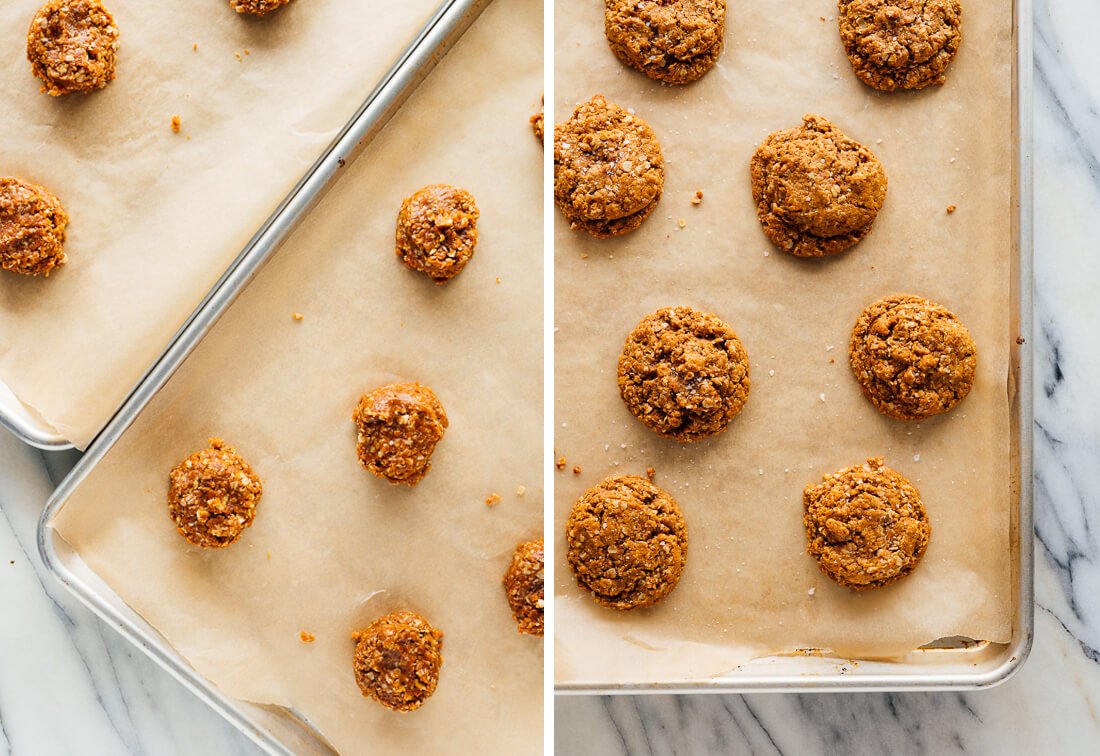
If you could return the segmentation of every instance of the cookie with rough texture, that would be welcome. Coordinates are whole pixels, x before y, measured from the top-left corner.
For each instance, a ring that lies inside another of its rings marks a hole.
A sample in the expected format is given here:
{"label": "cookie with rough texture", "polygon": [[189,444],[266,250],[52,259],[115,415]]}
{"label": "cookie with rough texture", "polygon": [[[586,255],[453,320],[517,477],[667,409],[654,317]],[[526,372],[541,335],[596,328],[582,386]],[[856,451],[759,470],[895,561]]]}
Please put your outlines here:
{"label": "cookie with rough texture", "polygon": [[544,103],[538,112],[530,117],[529,122],[536,138],[540,144],[544,146],[544,134],[545,122]]}
{"label": "cookie with rough texture", "polygon": [[600,94],[580,105],[566,122],[556,125],[554,132],[554,192],[556,204],[573,228],[583,230],[598,238],[622,235],[634,230],[651,214],[662,194],[664,181],[663,155],[653,130],[644,120],[607,100]]}
{"label": "cookie with rough texture", "polygon": [[366,629],[353,634],[356,645],[353,665],[356,681],[363,695],[395,711],[408,712],[420,708],[436,690],[443,661],[442,652],[443,633],[435,628],[422,616],[408,611],[400,611],[385,615],[371,623]]}
{"label": "cookie with rough texture", "polygon": [[686,524],[676,500],[644,478],[635,475],[609,478],[589,489],[576,501],[566,524],[567,561],[579,585],[591,594],[599,604],[613,609],[628,610],[653,606],[671,593],[679,582],[686,561],[688,542]]}
{"label": "cookie with rough texture", "polygon": [[236,542],[253,522],[262,493],[262,484],[250,465],[230,446],[218,438],[210,438],[210,447],[189,456],[171,471],[168,498],[169,513],[179,532],[189,543],[205,549],[224,548]]}
{"label": "cookie with rough texture", "polygon": [[287,4],[292,0],[229,0],[230,7],[238,13],[247,13],[259,16],[263,16]]}
{"label": "cookie with rough texture", "polygon": [[508,602],[520,633],[540,636],[544,636],[544,608],[545,604],[544,581],[544,540],[540,538],[519,544],[516,548],[511,562],[503,578],[503,582]]}
{"label": "cookie with rough texture", "polygon": [[431,458],[448,425],[448,420],[443,407],[434,392],[428,387],[415,383],[399,383],[382,386],[362,396],[353,414],[353,419],[357,428],[357,452],[360,463],[373,474],[395,484],[417,485],[431,468]]}
{"label": "cookie with rough texture", "polygon": [[933,84],[942,85],[945,81],[945,73],[955,56],[961,43],[961,5],[959,0],[838,0],[839,31],[848,58],[857,76],[867,85],[882,91],[905,89],[918,90]]}
{"label": "cookie with rough texture", "polygon": [[714,66],[722,52],[725,27],[726,0],[605,0],[605,33],[611,50],[623,63],[644,73],[651,78],[675,85],[690,83],[700,78]]}
{"label": "cookie with rough texture", "polygon": [[975,378],[977,363],[977,348],[968,330],[955,314],[938,304],[916,296],[896,295],[877,300],[861,313],[853,329],[850,344],[850,365],[865,397],[882,413],[900,420],[919,420],[949,411],[970,393]]}
{"label": "cookie with rough texture", "polygon": [[35,14],[27,35],[27,54],[35,76],[43,82],[42,91],[54,96],[72,93],[88,93],[103,87],[115,78],[119,32],[111,13],[97,0],[48,0]]}
{"label": "cookie with rough texture", "polygon": [[750,166],[752,192],[764,233],[777,247],[800,257],[818,257],[839,253],[859,242],[869,233],[886,197],[888,180],[880,162],[868,148],[849,138],[824,117],[807,114],[802,126],[773,133],[756,150]]}
{"label": "cookie with rough texture", "polygon": [[438,284],[443,284],[459,274],[473,256],[478,239],[477,223],[480,214],[473,196],[466,190],[443,184],[425,186],[403,201],[397,220],[396,241],[396,254],[408,268],[425,274]]}
{"label": "cookie with rough texture", "polygon": [[67,258],[63,249],[68,221],[68,216],[59,199],[47,189],[14,177],[2,177],[0,181],[0,268],[23,275],[48,275],[54,269],[64,264]]}
{"label": "cookie with rough texture", "polygon": [[931,529],[925,509],[918,492],[907,479],[885,465],[882,458],[873,458],[864,463],[824,476],[823,482],[804,488],[804,524],[807,533],[809,553],[817,560],[822,571],[836,582],[856,590],[877,588],[906,576],[916,568],[928,546]]}
{"label": "cookie with rough texture", "polygon": [[659,309],[642,320],[628,336],[618,364],[618,384],[621,396],[632,414],[650,429],[662,436],[683,443],[696,441],[723,432],[746,403],[750,391],[749,363],[746,351],[733,329],[716,316],[686,306]]}

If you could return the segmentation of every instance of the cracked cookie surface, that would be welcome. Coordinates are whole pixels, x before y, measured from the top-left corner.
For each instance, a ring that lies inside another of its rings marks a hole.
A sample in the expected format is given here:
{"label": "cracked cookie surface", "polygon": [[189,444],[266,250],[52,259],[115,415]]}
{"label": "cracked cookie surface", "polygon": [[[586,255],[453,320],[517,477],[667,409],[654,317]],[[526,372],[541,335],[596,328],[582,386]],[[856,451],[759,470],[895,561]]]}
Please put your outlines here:
{"label": "cracked cookie surface", "polygon": [[415,383],[397,383],[382,386],[362,396],[353,414],[357,430],[357,452],[360,463],[373,474],[395,484],[417,485],[431,468],[431,458],[448,425],[448,420],[442,405],[431,388]]}
{"label": "cracked cookie surface", "polygon": [[443,633],[432,626],[424,617],[410,611],[401,611],[388,614],[374,621],[365,629],[353,634],[356,645],[353,665],[356,681],[363,695],[395,711],[408,712],[420,708],[436,691],[443,661],[442,652]]}
{"label": "cracked cookie surface", "polygon": [[406,266],[415,271],[422,272],[438,284],[443,284],[461,273],[474,254],[478,239],[477,224],[480,214],[473,196],[467,190],[444,184],[425,186],[403,201],[397,220],[396,241],[396,254]]}
{"label": "cracked cookie surface", "polygon": [[205,549],[224,548],[238,541],[245,529],[252,525],[262,493],[262,483],[250,466],[234,449],[219,438],[210,438],[208,448],[190,455],[170,472],[168,497],[169,514],[181,535],[191,544]]}
{"label": "cracked cookie surface", "polygon": [[723,49],[726,9],[726,0],[605,0],[605,32],[610,48],[620,61],[654,79],[676,85],[689,83],[700,78],[715,65]]}
{"label": "cracked cookie surface", "polygon": [[2,177],[0,181],[0,268],[17,274],[33,276],[41,275],[48,276],[51,271],[65,263],[67,258],[63,248],[69,218],[59,199],[47,189],[15,177]]}
{"label": "cracked cookie surface", "polygon": [[544,636],[544,613],[545,599],[544,576],[544,540],[540,538],[519,544],[515,549],[512,560],[503,578],[503,582],[508,602],[520,633],[538,636]]}
{"label": "cracked cookie surface", "polygon": [[40,7],[32,21],[27,36],[27,56],[35,76],[43,82],[42,91],[54,97],[71,93],[87,93],[100,89],[115,78],[119,32],[111,13],[97,0],[51,0]]}

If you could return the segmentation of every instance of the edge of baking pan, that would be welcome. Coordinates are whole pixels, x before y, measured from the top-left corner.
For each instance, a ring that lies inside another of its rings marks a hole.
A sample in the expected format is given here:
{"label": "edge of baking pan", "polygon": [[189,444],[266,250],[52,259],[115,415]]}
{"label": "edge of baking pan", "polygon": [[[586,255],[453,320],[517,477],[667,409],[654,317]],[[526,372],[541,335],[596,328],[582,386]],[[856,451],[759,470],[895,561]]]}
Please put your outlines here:
{"label": "edge of baking pan", "polygon": [[[109,591],[109,587],[92,585],[97,576],[80,561],[81,575],[71,562],[77,555],[62,541],[50,524],[71,496],[222,315],[333,183],[342,170],[383,127],[492,0],[444,0],[392,67],[321,156],[256,233],[175,335],[167,349],[148,371],[51,496],[40,519],[37,534],[38,551],[48,570],[81,602],[268,753],[288,755],[301,752],[287,748],[273,732],[244,710],[241,701],[233,700],[212,686],[148,623]],[[290,719],[306,724],[292,712],[285,712]],[[318,739],[315,744],[325,752],[329,747]],[[10,428],[2,413],[0,423]]]}
{"label": "edge of baking pan", "polygon": [[58,451],[72,448],[75,445],[35,415],[32,410],[22,403],[10,388],[0,380],[0,426],[11,433],[22,442],[39,449]]}
{"label": "edge of baking pan", "polygon": [[[1031,653],[1034,634],[1033,427],[1033,184],[1032,161],[1033,37],[1032,0],[1014,0],[1016,56],[1013,75],[1014,134],[1018,151],[1014,177],[1017,209],[1015,235],[1019,249],[1011,285],[1018,308],[1013,328],[1022,338],[1013,346],[1013,371],[1009,377],[1010,400],[1013,406],[1012,426],[1018,441],[1017,514],[1013,536],[1019,562],[1013,591],[1018,603],[1011,642],[1002,646],[980,646],[972,650],[924,650],[917,654],[984,654],[993,656],[983,664],[960,658],[958,671],[890,673],[886,662],[850,662],[836,658],[815,658],[824,674],[816,675],[797,670],[759,673],[739,671],[736,675],[683,683],[622,685],[613,687],[603,684],[555,684],[556,695],[615,695],[780,692],[784,693],[970,690],[994,687],[1013,677]],[[744,666],[765,669],[770,662],[782,667],[784,658],[773,657]],[[872,673],[855,668],[874,668]]]}

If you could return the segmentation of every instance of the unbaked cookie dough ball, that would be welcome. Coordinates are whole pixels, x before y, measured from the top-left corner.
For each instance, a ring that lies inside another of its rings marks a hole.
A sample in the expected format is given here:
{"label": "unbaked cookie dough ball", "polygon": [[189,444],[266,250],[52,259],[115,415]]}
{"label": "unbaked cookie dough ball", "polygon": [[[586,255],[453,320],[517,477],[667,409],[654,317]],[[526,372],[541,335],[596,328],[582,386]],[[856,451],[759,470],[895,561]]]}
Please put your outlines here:
{"label": "unbaked cookie dough ball", "polygon": [[224,548],[236,542],[253,522],[262,493],[262,486],[260,480],[248,463],[230,446],[218,438],[210,438],[210,447],[189,456],[171,471],[168,497],[169,513],[180,534],[193,545],[207,549]]}
{"label": "unbaked cookie dough ball", "polygon": [[116,58],[119,34],[112,15],[98,0],[48,0],[37,12],[32,21],[27,37],[27,56],[31,63],[34,74],[43,82],[42,91],[54,96],[77,92],[87,93],[103,87],[115,78]]}
{"label": "unbaked cookie dough ball", "polygon": [[807,533],[809,553],[817,560],[822,571],[833,580],[851,589],[860,590],[880,587],[906,576],[914,570],[926,551],[931,531],[926,512],[918,492],[907,479],[885,465],[882,458],[873,458],[864,463],[824,476],[822,483],[804,488],[804,524]]}
{"label": "unbaked cookie dough ball", "polygon": [[716,316],[687,307],[671,307],[661,309],[644,318],[628,336],[618,364],[618,384],[621,395],[631,413],[650,429],[662,436],[683,443],[696,441],[723,432],[746,403],[750,388],[748,355],[734,330]]}
{"label": "unbaked cookie dough ball", "polygon": [[556,204],[572,228],[582,230],[598,238],[624,235],[638,228],[653,211],[663,191],[664,173],[662,152],[652,128],[641,118],[608,101],[600,94],[579,106],[569,120],[554,127],[554,192]]}
{"label": "unbaked cookie dough ball", "polygon": [[354,670],[356,681],[364,696],[372,699],[392,710],[406,712],[418,709],[436,690],[443,661],[442,652],[443,633],[435,628],[422,616],[408,611],[399,611],[384,616],[374,621],[364,630],[353,634],[356,645],[354,660]]}
{"label": "unbaked cookie dough ball", "polygon": [[839,0],[839,31],[848,58],[857,76],[867,85],[882,91],[905,89],[918,90],[933,84],[941,85],[946,81],[945,73],[955,56],[961,43],[961,5],[959,0]]}
{"label": "unbaked cookie dough ball", "polygon": [[63,249],[68,216],[57,197],[44,188],[14,177],[2,177],[0,181],[0,268],[19,274],[35,276],[40,275],[48,276],[52,270],[64,264],[67,259]]}
{"label": "unbaked cookie dough ball", "polygon": [[839,253],[856,244],[869,233],[886,197],[887,177],[880,162],[869,149],[846,136],[824,117],[807,114],[802,126],[771,134],[756,151],[751,162],[751,187],[759,218],[765,234],[777,247],[800,257],[818,257]]}
{"label": "unbaked cookie dough ball", "polygon": [[448,420],[443,407],[432,389],[417,383],[396,383],[380,387],[362,396],[353,414],[358,433],[357,449],[360,462],[373,474],[395,484],[402,483],[415,487],[431,468],[431,458],[437,444],[441,440],[448,425]]}
{"label": "unbaked cookie dough ball", "polygon": [[566,524],[567,561],[578,583],[601,605],[618,610],[628,610],[653,606],[671,593],[679,582],[686,561],[688,540],[686,525],[678,505],[671,496],[641,476],[622,476],[609,478],[586,491],[574,505]]}
{"label": "unbaked cookie dough ball", "polygon": [[283,6],[288,4],[291,0],[229,0],[230,7],[238,13],[247,13],[259,16],[263,16]]}
{"label": "unbaked cookie dough ball", "polygon": [[671,84],[685,84],[697,80],[713,67],[722,52],[725,27],[726,0],[605,0],[605,33],[611,49],[623,63],[644,73],[651,78]]}
{"label": "unbaked cookie dough ball", "polygon": [[477,223],[480,214],[473,197],[468,191],[448,185],[438,184],[424,187],[403,201],[397,220],[396,254],[409,269],[425,274],[438,284],[443,284],[459,274],[473,256],[478,239]]}
{"label": "unbaked cookie dough ball", "polygon": [[544,540],[541,538],[519,544],[516,548],[511,562],[504,576],[503,582],[508,602],[520,633],[540,636],[544,635]]}
{"label": "unbaked cookie dough ball", "polygon": [[977,368],[977,348],[968,330],[955,314],[938,304],[916,296],[896,295],[881,299],[867,307],[860,315],[853,329],[850,344],[850,365],[865,397],[883,414],[900,420],[920,420],[949,411],[971,392]]}

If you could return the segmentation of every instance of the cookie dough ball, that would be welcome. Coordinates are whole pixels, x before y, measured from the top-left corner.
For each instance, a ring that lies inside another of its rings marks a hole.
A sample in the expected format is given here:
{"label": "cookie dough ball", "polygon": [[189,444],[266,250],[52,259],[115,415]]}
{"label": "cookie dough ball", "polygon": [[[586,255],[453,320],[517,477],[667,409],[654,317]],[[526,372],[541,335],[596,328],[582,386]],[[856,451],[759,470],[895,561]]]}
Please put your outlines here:
{"label": "cookie dough ball", "polygon": [[392,710],[406,712],[418,709],[436,690],[443,661],[442,652],[443,633],[435,628],[422,616],[408,611],[399,611],[384,616],[374,621],[364,630],[353,634],[356,645],[354,668],[356,680],[364,696],[372,699]]}
{"label": "cookie dough ball", "polygon": [[716,316],[686,306],[661,309],[643,319],[628,336],[618,364],[618,384],[621,395],[631,413],[659,435],[683,443],[696,441],[723,432],[746,403],[750,389],[749,364],[746,351],[733,329]]}
{"label": "cookie dough ball", "polygon": [[825,574],[842,585],[858,590],[880,587],[908,575],[914,570],[926,551],[931,531],[926,512],[918,492],[907,479],[885,465],[882,458],[875,458],[824,477],[822,483],[804,488],[804,523],[808,539],[808,550]]}
{"label": "cookie dough ball", "polygon": [[973,385],[977,364],[977,350],[968,330],[955,314],[938,304],[916,296],[896,295],[881,299],[867,307],[860,315],[853,330],[850,343],[850,365],[864,395],[883,414],[902,420],[920,420],[949,411],[968,395]]}
{"label": "cookie dough ball", "polygon": [[119,32],[109,11],[97,0],[49,0],[38,11],[32,21],[27,37],[27,56],[31,63],[34,75],[43,82],[42,91],[54,96],[76,92],[87,93],[101,88],[114,79]]}
{"label": "cookie dough ball", "polygon": [[818,257],[839,253],[859,242],[869,233],[886,196],[887,178],[881,164],[870,150],[846,136],[824,117],[807,114],[801,127],[772,133],[756,151],[751,162],[751,183],[753,196],[765,235],[778,247],[799,257]]}
{"label": "cookie dough ball", "polygon": [[68,217],[58,198],[47,189],[13,177],[2,177],[0,181],[0,268],[23,275],[48,275],[54,269],[64,264],[67,260],[63,247]]}
{"label": "cookie dough ball", "polygon": [[460,273],[472,257],[478,240],[477,223],[480,214],[472,195],[466,190],[447,185],[439,184],[424,187],[403,201],[397,220],[396,254],[408,268],[425,274],[438,284],[443,284]]}
{"label": "cookie dough ball", "polygon": [[554,191],[556,204],[574,229],[583,230],[598,238],[623,235],[637,229],[653,211],[663,191],[664,178],[663,155],[652,128],[641,118],[608,101],[600,94],[579,106],[568,121],[554,127]]}
{"label": "cookie dough ball", "polygon": [[432,389],[416,383],[397,383],[383,386],[361,397],[353,416],[358,432],[358,457],[363,466],[375,475],[395,484],[402,483],[415,487],[431,468],[431,458],[437,444],[441,440],[448,425],[448,420],[443,407]]}
{"label": "cookie dough ball", "polygon": [[641,476],[622,476],[609,478],[586,491],[575,504],[566,524],[567,561],[580,586],[589,592],[600,605],[620,610],[628,610],[653,606],[671,593],[680,580],[687,556],[687,529],[679,507],[671,496]]}
{"label": "cookie dough ball", "polygon": [[882,91],[905,89],[918,90],[933,84],[942,85],[945,81],[945,73],[957,53],[961,40],[961,6],[959,0],[839,0],[839,31],[847,56],[857,76],[867,85]]}
{"label": "cookie dough ball", "polygon": [[291,0],[229,0],[230,7],[238,13],[248,13],[259,16],[263,16],[289,3]]}
{"label": "cookie dough ball", "polygon": [[700,78],[713,67],[722,52],[725,27],[726,0],[605,0],[605,31],[611,50],[623,63],[644,73],[651,78],[675,85],[690,83]]}
{"label": "cookie dough ball", "polygon": [[193,545],[208,549],[228,547],[240,538],[244,530],[252,524],[262,492],[261,482],[251,467],[234,449],[219,438],[210,438],[210,447],[189,456],[171,471],[168,497],[169,513],[180,534]]}
{"label": "cookie dough ball", "polygon": [[544,540],[541,538],[519,544],[516,548],[510,565],[505,574],[503,582],[510,607],[520,633],[543,636],[544,632]]}

